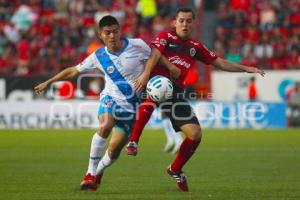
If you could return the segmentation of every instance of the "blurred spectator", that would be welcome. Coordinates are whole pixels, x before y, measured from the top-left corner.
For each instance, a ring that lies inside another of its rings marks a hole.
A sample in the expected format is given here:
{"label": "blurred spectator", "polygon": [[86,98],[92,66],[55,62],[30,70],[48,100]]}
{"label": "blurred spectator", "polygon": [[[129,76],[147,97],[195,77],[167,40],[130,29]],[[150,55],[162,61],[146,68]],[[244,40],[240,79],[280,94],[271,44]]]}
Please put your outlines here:
{"label": "blurred spectator", "polygon": [[148,26],[152,23],[153,18],[157,15],[157,8],[156,1],[154,0],[139,0],[137,4],[136,12],[140,15],[140,24],[142,24]]}
{"label": "blurred spectator", "polygon": [[86,54],[87,55],[89,55],[95,51],[99,48],[103,46],[99,41],[99,40],[95,34],[90,42],[87,47]]}
{"label": "blurred spectator", "polygon": [[23,34],[21,39],[17,44],[17,45],[18,63],[16,71],[16,75],[21,75],[19,76],[27,75],[29,74],[29,70],[30,52],[30,43],[28,38],[27,35]]}
{"label": "blurred spectator", "polygon": [[247,10],[247,8],[248,8],[250,4],[250,0],[231,0],[230,2],[230,6],[235,10]]}
{"label": "blurred spectator", "polygon": [[232,13],[229,8],[227,3],[222,1],[221,1],[218,6],[218,11],[217,9],[218,17],[217,15],[218,22],[218,26],[224,27],[226,28],[230,28],[232,25]]}
{"label": "blurred spectator", "polygon": [[[299,41],[300,35],[300,1],[296,0],[286,0],[288,1],[278,0],[274,1],[270,0],[257,0],[253,1],[247,0],[221,0],[218,6],[217,15],[218,20],[215,35],[215,51],[221,54],[226,50],[226,55],[229,59],[244,63],[254,63],[259,66],[266,68],[277,69],[299,69],[299,65],[300,45]],[[231,44],[233,39],[236,45]]]}
{"label": "blurred spectator", "polygon": [[270,42],[268,33],[267,32],[263,32],[259,43],[256,45],[255,50],[255,54],[258,59],[262,59],[271,58],[273,57],[273,48]]}
{"label": "blurred spectator", "polygon": [[10,9],[10,3],[6,0],[0,0],[0,21],[7,21],[9,20],[11,16]]}
{"label": "blurred spectator", "polygon": [[229,43],[229,49],[227,54],[226,55],[226,59],[233,62],[238,63],[241,61],[241,56],[240,52],[238,48],[237,42],[234,40],[230,40]]}
{"label": "blurred spectator", "polygon": [[289,125],[292,126],[300,126],[300,82],[295,82],[295,84],[287,93],[286,98],[288,103],[289,109],[289,119],[288,117]]}
{"label": "blurred spectator", "polygon": [[248,100],[251,101],[256,101],[257,99],[257,89],[255,81],[255,77],[251,77],[249,81],[248,88]]}
{"label": "blurred spectator", "polygon": [[260,28],[263,30],[268,30],[273,29],[274,25],[275,25],[276,19],[275,11],[272,6],[270,2],[268,1],[264,1],[263,4],[263,6],[260,12]]}
{"label": "blurred spectator", "polygon": [[94,15],[95,24],[99,24],[98,23],[102,17],[110,14],[110,13],[107,8],[107,7],[104,6],[100,4],[100,5],[97,6],[97,10],[95,14]]}
{"label": "blurred spectator", "polygon": [[247,51],[245,53],[241,61],[242,64],[250,66],[257,66],[259,65],[259,61],[257,57],[256,57],[254,52],[254,48],[249,47],[251,48]]}

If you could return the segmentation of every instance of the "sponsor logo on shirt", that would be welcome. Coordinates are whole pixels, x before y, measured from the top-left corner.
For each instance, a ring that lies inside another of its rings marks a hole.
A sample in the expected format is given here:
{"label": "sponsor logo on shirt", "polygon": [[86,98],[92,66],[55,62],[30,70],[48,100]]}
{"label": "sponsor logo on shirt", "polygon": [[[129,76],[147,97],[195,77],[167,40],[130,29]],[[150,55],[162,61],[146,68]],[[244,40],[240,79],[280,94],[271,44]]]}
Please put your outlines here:
{"label": "sponsor logo on shirt", "polygon": [[129,56],[126,57],[124,58],[128,59],[138,58],[138,55],[133,55],[135,56]]}
{"label": "sponsor logo on shirt", "polygon": [[169,47],[174,48],[172,47],[177,47],[177,45],[175,44],[170,43],[169,46]]}
{"label": "sponsor logo on shirt", "polygon": [[132,45],[132,47],[137,48],[143,48],[139,45]]}
{"label": "sponsor logo on shirt", "polygon": [[174,57],[170,57],[169,60],[171,63],[183,66],[186,68],[189,68],[190,66],[190,64],[183,60],[178,56],[172,56]]}

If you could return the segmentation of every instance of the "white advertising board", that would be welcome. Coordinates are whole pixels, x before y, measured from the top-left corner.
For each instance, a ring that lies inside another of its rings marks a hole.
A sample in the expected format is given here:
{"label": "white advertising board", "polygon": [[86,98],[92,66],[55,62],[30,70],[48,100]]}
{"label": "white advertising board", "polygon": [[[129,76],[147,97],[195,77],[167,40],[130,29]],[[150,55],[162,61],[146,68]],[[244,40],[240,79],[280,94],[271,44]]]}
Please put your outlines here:
{"label": "white advertising board", "polygon": [[[0,128],[25,129],[39,129],[62,128],[97,128],[99,124],[97,116],[98,110],[98,101],[91,101],[77,100],[75,101],[28,101],[22,102],[0,101]],[[202,127],[207,128],[285,128],[287,123],[285,113],[287,105],[280,103],[241,102],[235,103],[211,102],[203,102],[197,101],[190,104],[194,107],[194,111]],[[162,123],[161,112],[156,108],[148,124],[147,128],[162,128]]]}
{"label": "white advertising board", "polygon": [[249,80],[252,76],[256,76],[256,83],[258,94],[258,101],[279,102],[283,102],[287,91],[292,87],[296,81],[300,81],[300,70],[282,70],[280,71],[266,71],[265,77],[261,77],[260,75],[255,75],[244,73],[231,73],[219,71],[213,71],[212,76],[212,94],[209,96],[212,96],[213,100],[220,101],[235,101],[240,100],[244,101],[247,100],[247,88]]}

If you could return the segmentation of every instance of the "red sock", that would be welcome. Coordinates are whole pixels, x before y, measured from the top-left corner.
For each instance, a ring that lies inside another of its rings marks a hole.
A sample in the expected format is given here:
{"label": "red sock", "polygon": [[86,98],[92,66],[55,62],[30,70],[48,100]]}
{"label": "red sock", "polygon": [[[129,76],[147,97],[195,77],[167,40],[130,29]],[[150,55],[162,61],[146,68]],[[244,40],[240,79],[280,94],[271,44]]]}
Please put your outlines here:
{"label": "red sock", "polygon": [[152,99],[148,98],[140,105],[137,116],[137,118],[134,125],[133,131],[131,135],[129,140],[132,141],[134,141],[138,143],[140,137],[145,126],[149,120],[154,110],[154,108],[158,105]]}
{"label": "red sock", "polygon": [[185,164],[191,157],[197,148],[200,142],[199,140],[191,140],[187,138],[182,142],[182,143],[180,147],[179,151],[175,159],[171,165],[171,167],[172,171],[176,172],[180,172]]}

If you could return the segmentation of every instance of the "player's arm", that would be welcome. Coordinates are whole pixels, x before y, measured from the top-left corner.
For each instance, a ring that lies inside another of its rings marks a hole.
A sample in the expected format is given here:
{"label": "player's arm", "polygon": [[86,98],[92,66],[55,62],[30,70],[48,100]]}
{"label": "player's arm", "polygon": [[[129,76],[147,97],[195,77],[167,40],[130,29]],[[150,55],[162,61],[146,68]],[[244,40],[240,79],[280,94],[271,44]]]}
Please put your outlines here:
{"label": "player's arm", "polygon": [[58,81],[60,81],[70,79],[76,77],[79,73],[78,69],[75,67],[69,67],[60,72],[51,78],[44,82],[38,85],[34,88],[34,91],[39,94],[40,93],[47,87],[52,83]]}
{"label": "player's arm", "polygon": [[180,76],[181,72],[179,68],[178,68],[170,62],[169,61],[164,55],[161,55],[160,59],[159,60],[159,64],[163,65],[164,66],[169,70],[170,74],[171,77],[176,79],[177,78]]}
{"label": "player's arm", "polygon": [[161,52],[154,47],[151,49],[151,53],[150,56],[146,62],[145,66],[144,71],[139,77],[135,83],[135,89],[136,91],[140,91],[147,83],[151,74],[152,71],[154,67],[158,62],[161,56]]}
{"label": "player's arm", "polygon": [[212,65],[222,70],[232,72],[242,72],[253,73],[257,73],[264,77],[265,73],[263,70],[262,70],[258,68],[250,66],[247,66],[236,63],[223,59],[219,57],[213,62],[212,61]]}

